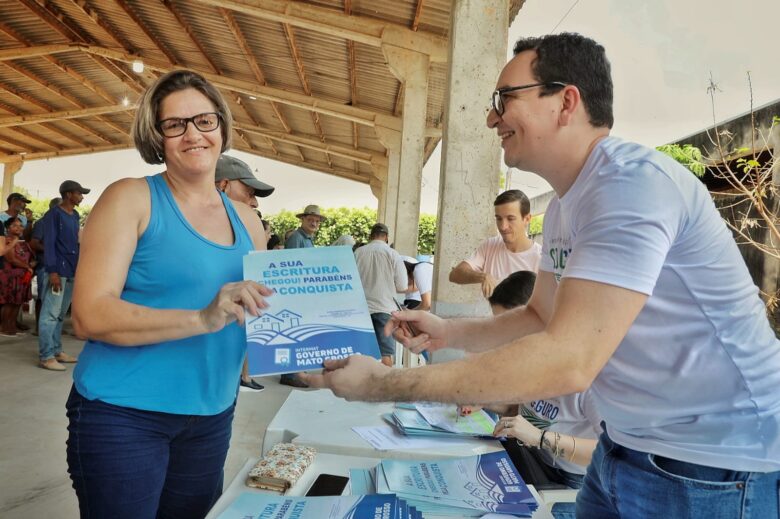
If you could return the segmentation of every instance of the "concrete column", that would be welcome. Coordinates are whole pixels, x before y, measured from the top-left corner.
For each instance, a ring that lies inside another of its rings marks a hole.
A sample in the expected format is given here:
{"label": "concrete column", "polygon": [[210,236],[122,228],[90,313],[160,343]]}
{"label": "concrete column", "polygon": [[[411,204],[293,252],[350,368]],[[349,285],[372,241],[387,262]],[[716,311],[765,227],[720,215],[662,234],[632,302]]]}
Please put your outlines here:
{"label": "concrete column", "polygon": [[413,256],[417,255],[417,243],[419,222],[422,169],[424,162],[424,151],[427,105],[427,94],[430,60],[428,55],[385,45],[381,48],[391,70],[404,85],[404,96],[401,138],[397,208],[395,222],[390,224],[394,237],[395,248],[402,254]]}
{"label": "concrete column", "polygon": [[[437,315],[448,317],[484,314],[489,310],[478,285],[454,285],[447,280],[450,270],[471,254],[482,240],[496,234],[494,219],[493,202],[499,190],[501,148],[495,132],[486,128],[486,111],[499,74],[506,62],[509,5],[507,0],[453,0],[451,14],[448,93],[446,101],[438,208],[438,234],[435,258],[433,310]],[[446,356],[435,352],[434,357],[437,362]]]}
{"label": "concrete column", "polygon": [[384,210],[381,215],[378,212],[378,221],[389,226],[391,233],[390,240],[394,241],[396,234],[396,222],[398,203],[398,194],[400,175],[401,132],[377,125],[375,129],[379,141],[388,151],[387,171],[384,194]]}
{"label": "concrete column", "polygon": [[11,162],[5,163],[4,168],[2,191],[0,194],[1,200],[6,200],[8,196],[13,190],[15,174],[22,168],[22,161]]}
{"label": "concrete column", "polygon": [[[386,197],[386,181],[383,181],[378,178],[374,177],[370,180],[370,185],[372,193],[378,200],[377,207],[377,221],[383,221],[384,217]],[[386,178],[386,170],[385,172],[384,178]]]}

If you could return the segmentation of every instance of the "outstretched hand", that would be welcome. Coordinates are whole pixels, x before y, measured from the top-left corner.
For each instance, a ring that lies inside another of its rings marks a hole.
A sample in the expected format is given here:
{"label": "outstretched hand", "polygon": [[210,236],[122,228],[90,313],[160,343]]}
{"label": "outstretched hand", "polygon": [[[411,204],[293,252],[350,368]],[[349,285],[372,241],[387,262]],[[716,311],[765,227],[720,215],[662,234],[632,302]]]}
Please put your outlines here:
{"label": "outstretched hand", "polygon": [[[323,373],[317,374],[300,373],[299,377],[311,387],[316,388],[330,388],[335,395],[350,401],[364,401],[381,400],[381,397],[372,397],[372,388],[377,390],[377,381],[393,369],[370,357],[361,355],[354,355],[344,359],[325,361]],[[380,390],[373,393],[379,395]]]}
{"label": "outstretched hand", "polygon": [[448,345],[448,325],[446,320],[438,317],[426,311],[405,310],[391,313],[392,317],[385,326],[384,333],[393,336],[413,353],[418,354],[424,351],[435,351]]}
{"label": "outstretched hand", "polygon": [[268,305],[264,298],[273,294],[273,290],[252,280],[224,284],[208,306],[200,311],[200,318],[209,333],[218,331],[234,321],[244,325],[244,309],[252,316],[259,316],[262,309],[267,308]]}

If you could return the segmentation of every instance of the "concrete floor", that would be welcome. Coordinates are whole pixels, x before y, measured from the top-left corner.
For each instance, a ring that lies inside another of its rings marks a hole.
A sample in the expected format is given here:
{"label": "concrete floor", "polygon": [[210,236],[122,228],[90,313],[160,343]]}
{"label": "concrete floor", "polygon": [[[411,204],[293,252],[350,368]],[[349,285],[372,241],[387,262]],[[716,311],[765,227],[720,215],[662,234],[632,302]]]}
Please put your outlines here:
{"label": "concrete floor", "polygon": [[[67,372],[52,372],[37,367],[37,337],[26,335],[20,338],[0,338],[0,488],[0,517],[5,519],[54,518],[63,519],[78,518],[78,504],[67,472],[65,456],[66,427],[65,404],[72,382],[70,364]],[[256,379],[267,388],[261,392],[240,392],[233,427],[232,440],[225,467],[225,481],[228,485],[247,458],[260,455],[263,437],[268,424],[286,399],[291,387],[278,385],[278,376]],[[84,343],[66,334],[63,338],[64,352],[77,356]]]}

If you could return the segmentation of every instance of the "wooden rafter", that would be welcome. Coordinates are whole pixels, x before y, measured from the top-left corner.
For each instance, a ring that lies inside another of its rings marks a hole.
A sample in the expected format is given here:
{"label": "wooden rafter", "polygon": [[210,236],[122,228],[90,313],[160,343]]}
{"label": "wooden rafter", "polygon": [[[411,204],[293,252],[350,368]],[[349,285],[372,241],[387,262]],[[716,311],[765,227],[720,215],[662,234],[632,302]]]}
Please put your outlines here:
{"label": "wooden rafter", "polygon": [[7,136],[0,134],[0,140],[1,140],[23,150],[33,149],[38,152],[45,151],[40,148],[36,147],[32,145],[28,142],[22,142]]}
{"label": "wooden rafter", "polygon": [[127,3],[125,0],[114,0],[140,29],[153,44],[165,55],[169,62],[176,66],[180,66],[181,64],[173,54],[149,29],[144,22]]}
{"label": "wooden rafter", "polygon": [[5,127],[14,127],[70,119],[104,114],[125,112],[133,109],[123,105],[109,105],[107,106],[95,107],[73,110],[58,111],[41,114],[16,115],[8,117],[0,117],[0,128]]}
{"label": "wooden rafter", "polygon": [[[43,127],[65,138],[82,146],[85,146],[84,142],[76,139],[69,133],[62,130],[50,123],[39,122],[39,124]],[[11,114],[14,117],[27,117],[26,115],[22,115],[21,111],[4,103],[0,102],[0,108]]]}
{"label": "wooden rafter", "polygon": [[[299,77],[300,82],[305,94],[310,97],[313,97],[306,75],[304,66],[297,46],[293,29],[289,24],[283,24],[284,31],[287,39],[291,54],[293,58]],[[314,126],[322,142],[326,142],[321,125],[318,112],[310,112]],[[326,159],[329,166],[332,167],[331,157],[326,154]]]}
{"label": "wooden rafter", "polygon": [[[232,13],[225,9],[220,9],[220,12],[229,27],[234,38],[239,45],[255,77],[259,84],[266,86],[267,84],[265,77],[247,43],[245,38]],[[272,109],[275,115],[286,132],[291,133],[292,131],[285,117],[275,101],[269,101]],[[301,160],[305,160],[300,148],[296,146],[295,149]]]}
{"label": "wooden rafter", "polygon": [[281,0],[195,0],[201,3],[245,13],[256,18],[268,20],[326,34],[376,47],[387,44],[429,55],[432,62],[445,62],[447,58],[447,43],[446,38],[427,33],[413,31],[407,27],[365,16],[351,16],[335,10],[299,1]]}
{"label": "wooden rafter", "polygon": [[54,151],[29,153],[13,153],[4,155],[0,155],[0,163],[14,162],[21,160],[25,161],[67,156],[86,154],[126,149],[133,148],[132,142],[128,142],[115,144],[95,146],[89,146],[77,148],[73,148],[60,151]]}
{"label": "wooden rafter", "polygon": [[[249,111],[242,101],[240,96],[236,96],[236,102],[242,109],[244,113],[251,121],[253,126],[260,126],[257,120]],[[266,138],[265,140],[275,155],[279,155],[279,151],[276,147],[272,140]],[[249,144],[245,139],[243,133],[239,133],[242,139]]]}
{"label": "wooden rafter", "polygon": [[[334,166],[329,166],[326,163],[311,161],[302,162],[292,157],[285,155],[281,155],[273,159],[300,167],[329,174],[351,180],[363,183],[368,184],[370,179],[368,175],[355,174],[354,171]],[[251,153],[251,150],[243,149],[238,146],[235,148],[237,149]]]}
{"label": "wooden rafter", "polygon": [[[21,92],[11,88],[7,85],[0,86],[7,92],[15,97],[37,106],[47,112],[54,111],[51,106],[38,100],[31,96],[23,92]],[[86,142],[72,135],[57,129],[60,134],[73,141],[77,142],[83,146],[87,146]],[[71,120],[67,120],[66,123],[77,126],[81,130],[85,129],[82,126]],[[88,133],[94,133],[94,130],[92,130],[87,127]]]}
{"label": "wooden rafter", "polygon": [[419,23],[422,13],[424,0],[417,0],[417,4],[416,6],[415,13],[413,21],[411,25],[411,29],[416,32],[418,31]]}
{"label": "wooden rafter", "polygon": [[[358,105],[357,85],[357,76],[355,50],[355,42],[351,40],[347,40],[347,53],[349,73],[350,83],[350,103],[353,107]],[[357,124],[352,123],[352,132],[353,148],[359,149],[359,138]],[[352,15],[352,5],[351,0],[345,0],[344,7],[345,14]],[[357,162],[354,167],[356,172],[360,171]]]}
{"label": "wooden rafter", "polygon": [[[65,99],[80,109],[87,107],[71,94],[48,82],[29,71],[6,61],[4,64],[29,79],[39,84],[48,90],[56,94]],[[91,133],[96,137],[108,143],[115,143],[100,132],[93,129],[81,122],[76,120],[69,120],[70,124],[74,124]],[[112,124],[110,125],[126,135],[126,132]],[[46,110],[52,111],[51,106]]]}
{"label": "wooden rafter", "polygon": [[61,150],[65,148],[63,146],[43,137],[39,136],[34,133],[23,128],[11,128],[11,130],[22,135],[28,139],[32,139],[42,143],[51,148],[57,150]]}
{"label": "wooden rafter", "polygon": [[195,35],[191,27],[179,11],[170,0],[163,0],[163,4],[176,19],[189,38],[198,49],[211,68],[213,72],[220,74],[220,69],[211,57],[211,54],[203,46],[199,40]]}

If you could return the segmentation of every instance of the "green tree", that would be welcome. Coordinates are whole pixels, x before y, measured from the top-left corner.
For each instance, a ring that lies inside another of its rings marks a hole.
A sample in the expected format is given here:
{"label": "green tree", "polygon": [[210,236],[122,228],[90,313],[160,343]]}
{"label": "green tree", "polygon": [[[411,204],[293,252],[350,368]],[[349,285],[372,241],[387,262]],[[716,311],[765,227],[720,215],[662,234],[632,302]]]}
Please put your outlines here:
{"label": "green tree", "polygon": [[655,147],[657,150],[667,155],[688,169],[698,177],[702,177],[706,170],[706,166],[703,161],[702,153],[700,149],[692,145],[686,144],[682,145],[674,144],[667,144]]}

